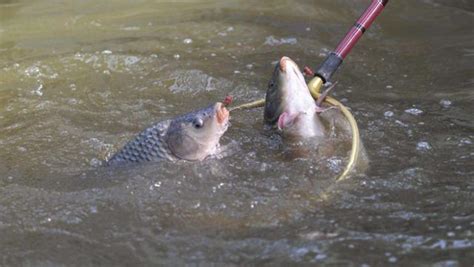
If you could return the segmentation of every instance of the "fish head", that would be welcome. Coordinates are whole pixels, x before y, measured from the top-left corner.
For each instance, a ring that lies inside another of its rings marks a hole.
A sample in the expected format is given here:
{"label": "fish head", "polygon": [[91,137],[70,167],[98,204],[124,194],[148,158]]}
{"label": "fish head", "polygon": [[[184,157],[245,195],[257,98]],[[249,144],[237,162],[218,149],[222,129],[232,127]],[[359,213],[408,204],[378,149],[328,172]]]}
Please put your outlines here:
{"label": "fish head", "polygon": [[323,127],[316,113],[316,104],[310,93],[305,80],[301,71],[295,62],[287,57],[282,57],[274,69],[272,76],[267,88],[264,115],[264,119],[267,124],[276,125],[284,134],[303,137],[320,136],[324,135],[323,131]]}
{"label": "fish head", "polygon": [[219,144],[219,140],[227,129],[229,124],[229,112],[222,103],[218,102],[203,109],[188,113],[172,120],[166,134],[166,141],[170,150],[176,157],[187,160],[201,160],[214,153]]}

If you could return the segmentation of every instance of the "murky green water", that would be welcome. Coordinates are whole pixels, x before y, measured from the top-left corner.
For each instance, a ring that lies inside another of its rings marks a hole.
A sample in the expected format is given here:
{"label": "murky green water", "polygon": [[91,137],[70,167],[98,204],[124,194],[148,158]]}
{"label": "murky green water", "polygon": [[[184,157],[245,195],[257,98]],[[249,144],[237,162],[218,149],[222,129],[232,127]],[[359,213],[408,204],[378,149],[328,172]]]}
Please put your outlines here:
{"label": "murky green water", "polygon": [[333,155],[317,159],[288,160],[277,136],[262,130],[262,109],[233,114],[231,127],[221,142],[229,147],[223,158],[196,163],[148,164],[133,168],[106,169],[98,166],[102,157],[152,123],[204,106],[231,94],[240,103],[263,97],[274,61],[286,54],[302,65],[316,66],[336,44],[369,1],[164,1],[30,1],[2,0],[0,4],[0,226],[0,266],[137,265],[201,263],[276,265],[303,263],[343,266],[419,265],[424,266],[471,266],[474,261],[474,148],[474,22],[472,1],[393,1],[359,43],[334,78],[339,81],[335,96],[351,107],[356,117],[371,162],[367,172],[337,184],[331,181],[343,164],[344,154],[337,145]]}

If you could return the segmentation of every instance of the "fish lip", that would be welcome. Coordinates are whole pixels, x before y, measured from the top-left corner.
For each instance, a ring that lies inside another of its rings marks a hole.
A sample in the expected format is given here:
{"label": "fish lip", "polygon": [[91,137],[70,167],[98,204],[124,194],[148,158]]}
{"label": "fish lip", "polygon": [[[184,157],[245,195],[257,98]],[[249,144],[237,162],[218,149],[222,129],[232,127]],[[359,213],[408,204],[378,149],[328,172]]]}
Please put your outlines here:
{"label": "fish lip", "polygon": [[287,65],[286,63],[290,60],[292,60],[288,57],[284,56],[280,59],[279,64],[280,71],[285,72],[286,70]]}
{"label": "fish lip", "polygon": [[286,116],[288,115],[287,112],[283,112],[283,114],[282,112],[278,118],[277,125],[278,130],[282,131],[284,127],[285,129],[285,123],[284,121]]}
{"label": "fish lip", "polygon": [[299,71],[299,68],[295,62],[290,58],[286,56],[283,56],[280,60],[278,66],[279,64],[279,70],[282,72],[286,73],[288,70],[289,67],[295,71]]}
{"label": "fish lip", "polygon": [[218,123],[221,124],[226,124],[229,118],[229,112],[225,106],[221,102],[217,102],[215,106],[216,114],[216,118]]}

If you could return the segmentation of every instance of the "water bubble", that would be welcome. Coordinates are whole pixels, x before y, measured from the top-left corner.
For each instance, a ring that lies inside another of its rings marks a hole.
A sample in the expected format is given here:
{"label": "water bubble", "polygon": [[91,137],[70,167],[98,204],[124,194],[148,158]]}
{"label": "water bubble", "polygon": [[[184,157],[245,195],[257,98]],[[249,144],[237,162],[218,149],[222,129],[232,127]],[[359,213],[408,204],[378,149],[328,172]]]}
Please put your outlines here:
{"label": "water bubble", "polygon": [[466,145],[471,145],[472,143],[472,141],[468,138],[462,138],[459,142],[459,146]]}
{"label": "water bubble", "polygon": [[314,259],[317,260],[322,260],[328,257],[327,256],[326,254],[319,254],[317,255],[316,255]]}
{"label": "water bubble", "polygon": [[217,55],[215,53],[211,53],[211,56],[214,57]]}
{"label": "water bubble", "polygon": [[24,147],[20,146],[17,148],[20,152],[25,152],[28,150]]}
{"label": "water bubble", "polygon": [[336,157],[332,157],[327,160],[328,162],[329,167],[332,171],[336,172],[340,172],[341,171],[341,167],[342,161],[340,158]]}
{"label": "water bubble", "polygon": [[76,54],[75,52],[74,59],[77,60],[83,61],[84,59],[84,55],[79,52],[77,52]]}
{"label": "water bubble", "polygon": [[90,24],[97,27],[101,27],[102,25],[102,24],[96,21],[91,21]]}
{"label": "water bubble", "polygon": [[126,27],[122,27],[121,30],[128,31],[135,31],[140,30],[140,27],[136,26],[130,26]]}
{"label": "water bubble", "polygon": [[455,233],[453,232],[448,232],[447,235],[449,237],[454,237],[455,235]]}
{"label": "water bubble", "polygon": [[42,96],[43,94],[43,90],[42,92],[43,86],[43,84],[39,84],[39,86],[37,88],[33,90],[33,94],[35,94],[39,96]]}
{"label": "water bubble", "polygon": [[394,263],[397,262],[397,258],[393,256],[391,258],[390,256],[388,260],[390,263]]}
{"label": "water bubble", "polygon": [[39,67],[35,66],[31,66],[29,67],[24,71],[27,76],[32,77],[37,77],[41,74],[40,71]]}
{"label": "water bubble", "polygon": [[419,151],[427,151],[432,149],[431,145],[428,142],[424,141],[420,141],[422,142],[418,142],[416,148]]}
{"label": "water bubble", "polygon": [[299,248],[295,249],[293,254],[295,254],[295,256],[301,257],[308,253],[310,251],[308,250],[310,249],[306,248],[302,247],[304,248]]}
{"label": "water bubble", "polygon": [[446,99],[443,99],[440,101],[440,105],[445,108],[447,108],[451,106],[452,104],[452,102],[451,101]]}
{"label": "water bubble", "polygon": [[184,44],[190,44],[194,41],[190,38],[185,38],[183,41]]}
{"label": "water bubble", "polygon": [[394,114],[394,112],[390,111],[386,111],[384,114],[385,117],[392,117]]}
{"label": "water bubble", "polygon": [[70,105],[76,105],[78,102],[78,100],[74,98],[71,98],[67,100],[67,103]]}
{"label": "water bubble", "polygon": [[438,240],[440,241],[436,242],[430,246],[430,248],[435,249],[437,248],[444,249],[447,247],[447,242],[444,240]]}
{"label": "water bubble", "polygon": [[126,58],[125,56],[124,63],[127,67],[128,66],[132,65],[140,61],[141,59],[139,57],[133,56],[127,56]]}
{"label": "water bubble", "polygon": [[456,267],[460,266],[458,262],[459,261],[453,260],[448,260],[444,261],[438,262],[432,265],[432,267]]}
{"label": "water bubble", "polygon": [[228,33],[229,32],[234,31],[234,27],[230,26],[227,28]]}
{"label": "water bubble", "polygon": [[180,55],[178,54],[176,54],[173,56],[175,59],[179,59],[180,57]]}
{"label": "water bubble", "polygon": [[408,125],[399,120],[397,120],[394,122],[403,127],[408,127]]}
{"label": "water bubble", "polygon": [[278,39],[276,38],[272,35],[271,35],[267,37],[264,43],[264,45],[268,45],[273,46],[282,45],[286,44],[293,45],[297,44],[297,39],[293,37],[283,38]]}
{"label": "water bubble", "polygon": [[413,115],[419,115],[423,113],[423,111],[419,109],[415,108],[409,108],[411,109],[406,109],[405,112]]}
{"label": "water bubble", "polygon": [[112,51],[108,50],[104,50],[100,53],[105,54],[112,54]]}
{"label": "water bubble", "polygon": [[246,67],[247,69],[251,70],[253,67],[253,65],[251,64],[247,64]]}
{"label": "water bubble", "polygon": [[97,213],[98,211],[97,207],[95,206],[91,206],[89,209],[91,213]]}
{"label": "water bubble", "polygon": [[92,167],[97,167],[101,166],[101,162],[100,160],[96,158],[92,158],[89,163]]}
{"label": "water bubble", "polygon": [[386,88],[388,89],[392,89],[394,87],[391,85],[387,85]]}
{"label": "water bubble", "polygon": [[252,209],[255,208],[258,203],[258,201],[251,201],[250,206]]}
{"label": "water bubble", "polygon": [[306,27],[305,31],[306,30],[307,31],[311,31],[311,28],[310,27]]}
{"label": "water bubble", "polygon": [[473,242],[471,240],[467,239],[462,239],[464,240],[454,240],[452,246],[452,247],[456,249],[460,249],[471,248],[473,246]]}

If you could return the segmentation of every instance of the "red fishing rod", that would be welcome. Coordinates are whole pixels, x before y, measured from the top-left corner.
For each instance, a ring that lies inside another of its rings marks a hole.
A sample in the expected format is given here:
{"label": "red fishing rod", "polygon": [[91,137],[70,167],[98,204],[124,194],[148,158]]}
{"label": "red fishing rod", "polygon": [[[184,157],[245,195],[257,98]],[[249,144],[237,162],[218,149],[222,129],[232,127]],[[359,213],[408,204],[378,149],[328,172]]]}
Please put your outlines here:
{"label": "red fishing rod", "polygon": [[363,34],[370,26],[386,5],[389,0],[373,0],[370,5],[345,36],[334,51],[330,53],[323,63],[320,66],[315,73],[313,78],[308,85],[308,87],[314,99],[317,99],[317,103],[321,103],[323,99],[331,106],[337,106],[348,121],[351,127],[352,135],[352,146],[350,156],[345,169],[336,180],[341,180],[347,176],[357,163],[359,154],[361,148],[359,130],[355,119],[349,110],[336,100],[332,98],[325,98],[330,89],[321,94],[319,93],[323,84],[327,82],[342,63],[344,59],[348,54]]}
{"label": "red fishing rod", "polygon": [[376,18],[382,11],[388,2],[388,0],[373,0],[370,5],[351,28],[333,52],[331,52],[325,60],[314,73],[315,78],[311,82],[310,90],[313,92],[319,92],[320,86],[330,80],[331,77],[342,63],[345,58],[363,34],[371,25]]}
{"label": "red fishing rod", "polygon": [[[371,25],[376,18],[381,12],[388,2],[388,0],[373,0],[370,5],[345,36],[334,51],[330,53],[323,63],[320,66],[314,74],[309,68],[305,68],[304,72],[315,77],[309,82],[308,86],[313,98],[318,99],[320,95],[320,90],[323,84],[326,83],[342,63],[344,59],[348,54],[363,34]],[[265,103],[265,99],[261,99],[256,101],[244,104],[230,108],[229,110],[245,109],[259,107],[263,106]],[[348,116],[352,116],[349,112]],[[323,97],[320,101],[324,99]]]}

